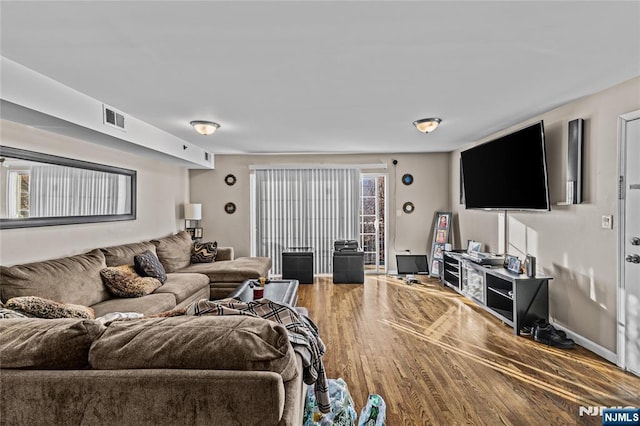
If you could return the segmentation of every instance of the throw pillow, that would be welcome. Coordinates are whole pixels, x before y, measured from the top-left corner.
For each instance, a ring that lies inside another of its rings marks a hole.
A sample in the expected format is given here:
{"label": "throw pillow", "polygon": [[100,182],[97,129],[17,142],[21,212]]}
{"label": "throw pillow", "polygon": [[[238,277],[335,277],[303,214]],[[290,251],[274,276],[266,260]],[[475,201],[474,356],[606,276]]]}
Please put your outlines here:
{"label": "throw pillow", "polygon": [[22,296],[12,298],[7,301],[6,306],[8,308],[30,316],[47,319],[68,318],[93,319],[96,317],[93,309],[89,307],[80,305],[60,303],[55,301],[34,296]]}
{"label": "throw pillow", "polygon": [[150,277],[140,277],[135,271],[133,265],[124,265],[120,266],[103,268],[100,272],[105,285],[111,293],[118,297],[141,297],[151,293],[162,285],[158,279]]}
{"label": "throw pillow", "polygon": [[193,242],[190,234],[184,230],[174,235],[156,240],[151,241],[156,247],[156,253],[167,273],[171,273],[189,266],[190,262],[190,258]]}
{"label": "throw pillow", "polygon": [[139,275],[158,279],[163,284],[166,282],[167,278],[166,272],[158,258],[152,251],[147,250],[142,253],[134,256],[134,262],[135,270]]}
{"label": "throw pillow", "polygon": [[214,262],[217,254],[217,241],[215,242],[204,242],[206,243],[195,242],[192,249],[191,259],[191,263],[210,263]]}
{"label": "throw pillow", "polygon": [[8,308],[1,302],[0,303],[0,319],[21,318],[28,318],[28,316],[21,313]]}

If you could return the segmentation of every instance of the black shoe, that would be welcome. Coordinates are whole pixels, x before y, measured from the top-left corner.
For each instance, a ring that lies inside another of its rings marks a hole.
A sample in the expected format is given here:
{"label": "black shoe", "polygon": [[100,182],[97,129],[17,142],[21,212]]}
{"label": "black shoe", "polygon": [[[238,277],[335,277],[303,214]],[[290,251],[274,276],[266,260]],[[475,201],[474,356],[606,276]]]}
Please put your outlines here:
{"label": "black shoe", "polygon": [[554,327],[547,322],[547,320],[543,319],[539,319],[535,321],[533,327],[531,327],[532,332],[534,332],[537,327],[541,327],[543,328],[550,327],[560,336],[565,339],[568,338],[566,334],[563,330],[559,330]]}
{"label": "black shoe", "polygon": [[534,327],[533,337],[536,342],[548,344],[547,345],[563,349],[568,349],[572,348],[576,345],[573,340],[566,337],[565,333],[556,329],[545,321],[546,325],[538,324]]}

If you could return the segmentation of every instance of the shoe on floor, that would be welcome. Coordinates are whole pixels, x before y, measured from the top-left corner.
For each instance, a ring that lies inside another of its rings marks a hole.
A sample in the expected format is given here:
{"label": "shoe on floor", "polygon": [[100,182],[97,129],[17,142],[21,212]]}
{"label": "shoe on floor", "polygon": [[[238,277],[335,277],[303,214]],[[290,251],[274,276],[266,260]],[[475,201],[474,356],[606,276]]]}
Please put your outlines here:
{"label": "shoe on floor", "polygon": [[556,330],[555,328],[545,321],[544,323],[538,323],[534,326],[533,337],[536,342],[547,344],[547,345],[563,349],[568,349],[572,348],[576,345],[573,340],[566,337],[566,333],[560,330]]}
{"label": "shoe on floor", "polygon": [[566,333],[563,330],[559,330],[554,327],[547,322],[547,320],[543,319],[539,319],[535,321],[534,320],[534,324],[531,328],[532,335],[536,328],[537,327],[541,327],[543,328],[550,327],[561,337],[566,339],[567,337]]}

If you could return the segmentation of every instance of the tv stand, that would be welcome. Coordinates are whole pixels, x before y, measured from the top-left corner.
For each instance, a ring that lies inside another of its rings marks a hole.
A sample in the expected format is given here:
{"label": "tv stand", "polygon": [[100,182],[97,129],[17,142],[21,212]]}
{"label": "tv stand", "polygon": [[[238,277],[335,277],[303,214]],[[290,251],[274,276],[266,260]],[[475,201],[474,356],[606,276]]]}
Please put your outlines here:
{"label": "tv stand", "polygon": [[445,252],[443,256],[444,269],[442,276],[442,283],[469,298],[481,307],[513,328],[514,334],[519,335],[524,326],[531,327],[536,319],[548,319],[548,283],[551,277],[542,275],[534,277],[529,277],[523,274],[515,274],[500,266],[490,266],[480,265],[465,259],[461,253]]}

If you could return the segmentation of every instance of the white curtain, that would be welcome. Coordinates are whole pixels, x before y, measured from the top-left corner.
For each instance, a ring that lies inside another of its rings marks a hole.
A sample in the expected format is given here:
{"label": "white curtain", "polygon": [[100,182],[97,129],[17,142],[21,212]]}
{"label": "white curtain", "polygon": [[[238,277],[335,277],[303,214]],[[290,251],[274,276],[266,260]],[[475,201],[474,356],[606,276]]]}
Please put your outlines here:
{"label": "white curtain", "polygon": [[72,216],[104,215],[125,214],[131,211],[126,182],[127,176],[98,171],[58,166],[33,166],[30,172],[29,198],[30,202],[30,217],[49,217]]}
{"label": "white curtain", "polygon": [[256,245],[257,255],[273,258],[273,274],[281,274],[281,252],[288,247],[312,247],[314,252],[314,273],[332,273],[333,241],[340,239],[359,239],[359,230],[360,174],[358,169],[277,169],[255,170],[255,191]]}

